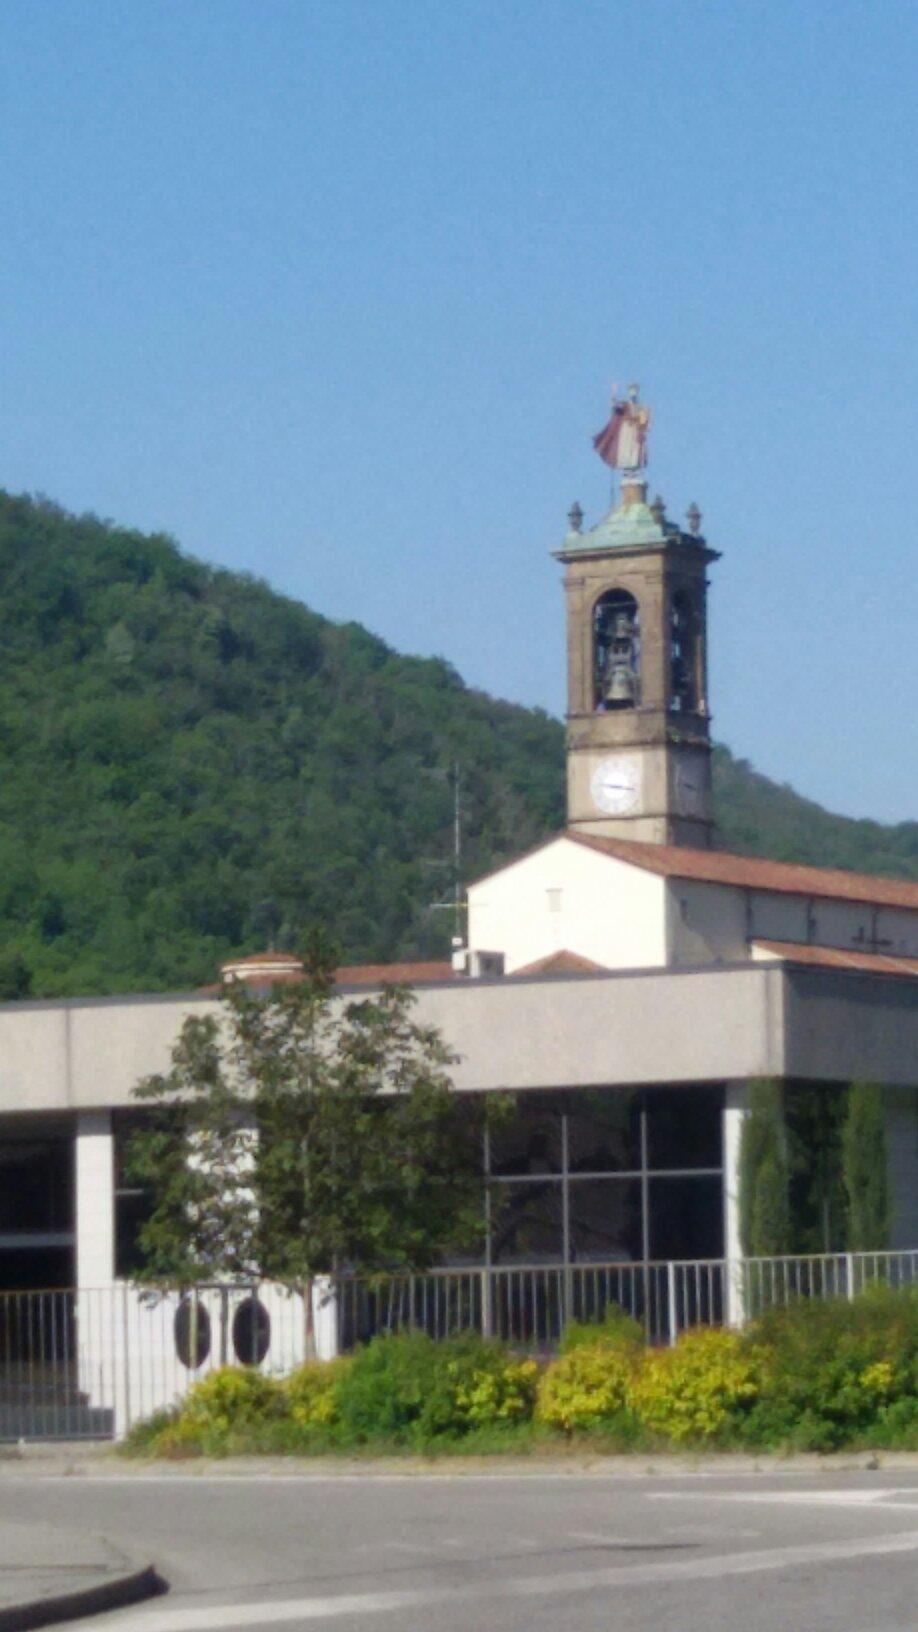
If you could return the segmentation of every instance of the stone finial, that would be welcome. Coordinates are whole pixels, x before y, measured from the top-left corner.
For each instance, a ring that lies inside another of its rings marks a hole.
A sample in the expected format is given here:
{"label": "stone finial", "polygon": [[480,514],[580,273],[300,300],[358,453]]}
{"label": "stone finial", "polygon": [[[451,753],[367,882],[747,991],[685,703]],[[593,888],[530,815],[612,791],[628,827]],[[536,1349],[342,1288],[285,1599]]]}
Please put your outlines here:
{"label": "stone finial", "polygon": [[650,506],[650,512],[658,526],[662,527],[665,516],[665,505],[663,499],[658,493]]}
{"label": "stone finial", "polygon": [[686,517],[690,533],[695,537],[699,534],[702,521],[702,515],[696,503],[692,502],[686,513]]}
{"label": "stone finial", "polygon": [[578,534],[582,532],[584,514],[579,502],[575,501],[568,513],[568,518],[571,531]]}

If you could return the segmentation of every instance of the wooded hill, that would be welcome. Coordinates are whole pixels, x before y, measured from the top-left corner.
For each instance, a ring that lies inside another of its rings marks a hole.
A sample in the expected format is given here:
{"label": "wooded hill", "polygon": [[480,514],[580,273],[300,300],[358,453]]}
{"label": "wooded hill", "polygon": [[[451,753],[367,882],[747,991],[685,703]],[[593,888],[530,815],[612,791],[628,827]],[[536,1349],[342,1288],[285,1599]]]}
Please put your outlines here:
{"label": "wooded hill", "polygon": [[[453,927],[450,913],[429,909],[451,893],[452,764],[462,765],[463,873],[471,879],[554,831],[563,821],[563,730],[558,720],[469,689],[446,661],[403,657],[356,624],[336,625],[247,575],[216,569],[185,556],[173,542],[64,512],[52,503],[0,495],[0,996],[78,994],[183,988],[211,980],[224,956],[274,944],[293,945],[316,920],[327,925],[349,962],[443,953]],[[918,877],[918,822],[892,827],[835,817],[717,749],[716,808],[724,846],[775,857]]]}

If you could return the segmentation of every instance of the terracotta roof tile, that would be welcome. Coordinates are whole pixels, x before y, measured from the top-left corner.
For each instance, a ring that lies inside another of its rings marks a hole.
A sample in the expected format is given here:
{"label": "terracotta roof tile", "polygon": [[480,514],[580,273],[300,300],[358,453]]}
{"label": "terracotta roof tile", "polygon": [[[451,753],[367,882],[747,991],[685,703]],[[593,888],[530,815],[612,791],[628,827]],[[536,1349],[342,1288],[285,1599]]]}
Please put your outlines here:
{"label": "terracotta roof tile", "polygon": [[593,836],[569,830],[566,835],[575,842],[614,858],[663,876],[808,896],[843,899],[871,904],[918,909],[918,881],[859,874],[842,870],[778,862],[728,853]]}
{"label": "terracotta roof tile", "polygon": [[444,959],[412,962],[368,964],[352,966],[342,966],[335,971],[336,984],[343,985],[413,984],[425,981],[438,981],[455,978],[452,964]]}
{"label": "terracotta roof tile", "polygon": [[778,958],[806,965],[903,976],[918,977],[918,958],[898,957],[852,949],[834,948],[801,943],[777,942],[756,939],[752,944]]}
{"label": "terracotta roof tile", "polygon": [[510,972],[509,978],[538,975],[562,975],[572,973],[608,973],[607,967],[568,949],[561,949]]}
{"label": "terracotta roof tile", "polygon": [[302,969],[302,962],[295,953],[268,950],[262,952],[225,960],[223,968],[279,969],[288,971],[294,968]]}
{"label": "terracotta roof tile", "polygon": [[[413,984],[426,981],[438,981],[455,977],[452,964],[444,959],[411,962],[379,963],[338,967],[334,973],[335,984],[341,986],[355,985],[368,986],[387,984]],[[257,954],[229,961],[221,967],[237,972],[250,985],[260,987],[293,984],[299,984],[304,978],[301,964],[298,971],[290,966],[300,961],[289,955]],[[202,995],[220,995],[225,989],[225,981],[198,988]]]}

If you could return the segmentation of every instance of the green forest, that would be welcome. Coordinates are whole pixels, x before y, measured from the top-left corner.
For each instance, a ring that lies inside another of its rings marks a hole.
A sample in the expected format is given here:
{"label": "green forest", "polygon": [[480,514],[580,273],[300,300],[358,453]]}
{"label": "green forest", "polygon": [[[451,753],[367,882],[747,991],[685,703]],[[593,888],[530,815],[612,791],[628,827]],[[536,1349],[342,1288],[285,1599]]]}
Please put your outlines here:
{"label": "green forest", "polygon": [[[297,942],[316,921],[327,926],[347,962],[443,954],[453,928],[450,912],[430,909],[452,891],[452,765],[460,764],[464,878],[473,878],[557,829],[563,823],[563,727],[545,712],[511,705],[468,687],[446,661],[402,656],[357,624],[335,624],[250,576],[214,568],[187,556],[165,535],[146,536],[88,516],[73,517],[49,501],[0,494],[0,998],[182,989],[212,980],[226,955]],[[720,746],[714,763],[721,845],[765,856],[918,877],[918,822],[891,826],[836,817],[756,773]]]}

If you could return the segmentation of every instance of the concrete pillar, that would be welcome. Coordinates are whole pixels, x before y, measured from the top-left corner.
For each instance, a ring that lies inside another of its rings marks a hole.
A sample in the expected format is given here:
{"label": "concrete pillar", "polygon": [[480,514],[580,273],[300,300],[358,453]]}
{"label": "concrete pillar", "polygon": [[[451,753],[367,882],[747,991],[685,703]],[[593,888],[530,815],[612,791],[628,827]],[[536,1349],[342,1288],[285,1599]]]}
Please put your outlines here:
{"label": "concrete pillar", "polygon": [[743,1254],[740,1233],[739,1188],[739,1166],[742,1129],[748,1110],[748,1084],[743,1080],[726,1083],[723,1117],[723,1156],[724,1256],[725,1260],[724,1319],[729,1326],[742,1326],[745,1317],[744,1298]]}
{"label": "concrete pillar", "polygon": [[115,1269],[115,1202],[114,1143],[110,1111],[91,1111],[78,1113],[76,1135],[76,1268],[77,1284],[80,1289],[112,1286]]}

